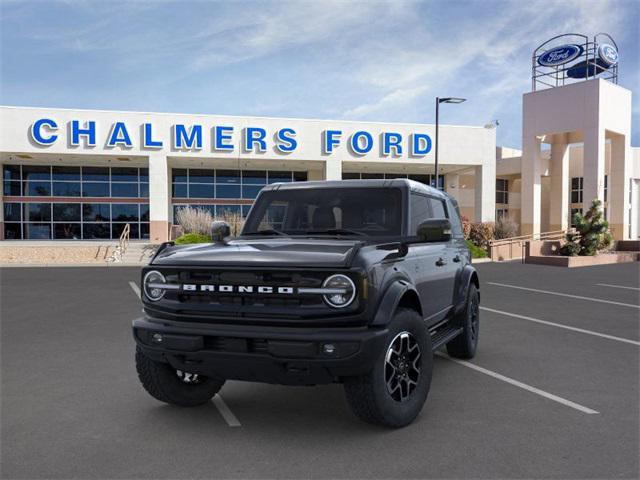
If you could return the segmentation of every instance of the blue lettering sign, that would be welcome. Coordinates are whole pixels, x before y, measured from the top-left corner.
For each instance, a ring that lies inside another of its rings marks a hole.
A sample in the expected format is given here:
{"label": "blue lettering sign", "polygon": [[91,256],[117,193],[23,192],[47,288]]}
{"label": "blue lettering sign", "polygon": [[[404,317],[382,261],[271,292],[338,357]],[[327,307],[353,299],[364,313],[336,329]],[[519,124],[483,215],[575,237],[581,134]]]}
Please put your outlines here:
{"label": "blue lettering sign", "polygon": [[121,145],[128,148],[132,147],[132,143],[128,132],[126,126],[123,122],[116,122],[113,126],[109,138],[107,142],[107,147],[114,147],[117,145]]}
{"label": "blue lettering sign", "polygon": [[245,150],[249,152],[254,150],[254,145],[257,144],[259,152],[265,152],[267,148],[265,139],[266,135],[266,130],[262,128],[256,127],[249,127],[245,129]]}
{"label": "blue lettering sign", "polygon": [[51,134],[48,136],[43,135],[42,128],[46,127],[47,130],[51,131],[55,131],[59,128],[57,124],[53,119],[42,118],[33,123],[30,129],[31,138],[37,143],[44,146],[51,145],[57,140],[58,136],[54,134]]}
{"label": "blue lettering sign", "polygon": [[[372,150],[373,144],[373,139],[370,133],[363,131],[357,131],[352,135],[350,145],[351,143],[351,148],[354,153],[359,155],[363,155],[367,153]],[[360,142],[364,139],[364,143]]]}
{"label": "blue lettering sign", "polygon": [[323,153],[327,154],[331,154],[333,151],[335,146],[339,145],[342,132],[341,130],[325,130],[323,138]]}
{"label": "blue lettering sign", "polygon": [[393,148],[394,152],[393,155],[402,155],[402,151],[403,152],[401,143],[402,141],[402,135],[398,133],[386,132],[383,135],[383,155],[391,155],[391,149]]}
{"label": "blue lettering sign", "polygon": [[202,125],[194,125],[188,131],[184,124],[176,124],[174,127],[174,148],[177,149],[195,149],[199,150],[202,149]]}
{"label": "blue lettering sign", "polygon": [[80,142],[80,137],[82,136],[87,138],[86,146],[96,146],[96,127],[95,121],[91,121],[85,122],[85,127],[80,129],[80,122],[77,120],[72,120],[71,125],[71,140],[70,144],[73,146],[79,146]]}
{"label": "blue lettering sign", "polygon": [[411,154],[414,156],[419,156],[428,154],[431,150],[432,146],[432,141],[429,135],[425,134],[416,133],[412,135],[412,149]]}
{"label": "blue lettering sign", "polygon": [[231,134],[235,128],[228,126],[218,126],[214,128],[215,133],[214,136],[214,149],[221,151],[232,151],[234,148],[232,144],[226,143],[232,140],[232,136]]}
{"label": "blue lettering sign", "polygon": [[283,153],[293,152],[297,147],[297,141],[294,137],[296,136],[296,131],[291,128],[283,128],[278,130],[276,136],[278,141],[276,144],[276,149]]}
{"label": "blue lettering sign", "polygon": [[152,130],[153,126],[149,123],[145,123],[143,127],[143,148],[163,148],[163,141],[153,141]]}

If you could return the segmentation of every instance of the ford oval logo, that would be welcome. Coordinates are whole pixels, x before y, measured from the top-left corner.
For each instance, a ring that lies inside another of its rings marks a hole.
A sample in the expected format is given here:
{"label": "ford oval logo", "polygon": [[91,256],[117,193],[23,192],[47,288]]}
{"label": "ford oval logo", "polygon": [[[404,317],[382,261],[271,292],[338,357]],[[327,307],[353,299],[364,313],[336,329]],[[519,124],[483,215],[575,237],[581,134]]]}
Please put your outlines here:
{"label": "ford oval logo", "polygon": [[618,61],[618,53],[617,49],[613,46],[609,44],[601,44],[598,49],[598,58],[608,66],[614,66]]}
{"label": "ford oval logo", "polygon": [[538,57],[538,63],[542,66],[552,67],[567,63],[575,59],[581,55],[583,51],[583,47],[578,45],[570,44],[559,46],[549,50],[548,50]]}

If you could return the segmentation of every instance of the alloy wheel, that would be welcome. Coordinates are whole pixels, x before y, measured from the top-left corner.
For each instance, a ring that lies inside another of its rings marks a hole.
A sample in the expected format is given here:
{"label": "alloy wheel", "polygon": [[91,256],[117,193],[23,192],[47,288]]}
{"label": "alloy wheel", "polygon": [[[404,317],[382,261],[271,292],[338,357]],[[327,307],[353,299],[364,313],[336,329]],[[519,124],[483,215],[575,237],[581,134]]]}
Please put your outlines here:
{"label": "alloy wheel", "polygon": [[421,359],[421,352],[417,339],[410,333],[405,331],[398,334],[391,342],[386,353],[384,373],[386,387],[389,394],[395,401],[402,402],[406,401],[415,390],[419,382],[421,371],[420,361]]}

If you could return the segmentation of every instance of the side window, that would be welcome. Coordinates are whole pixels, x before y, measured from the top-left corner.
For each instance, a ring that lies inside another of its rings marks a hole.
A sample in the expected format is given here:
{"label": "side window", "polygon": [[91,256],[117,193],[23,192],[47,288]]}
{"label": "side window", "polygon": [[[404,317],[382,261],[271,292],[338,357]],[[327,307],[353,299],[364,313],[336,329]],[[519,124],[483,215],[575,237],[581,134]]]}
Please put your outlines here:
{"label": "side window", "polygon": [[417,228],[419,224],[432,217],[429,198],[425,196],[416,194],[411,194],[410,222],[411,234],[415,235],[417,232]]}
{"label": "side window", "polygon": [[461,238],[464,236],[460,215],[459,208],[457,203],[454,199],[450,199],[449,204],[448,202],[450,216],[450,220],[452,228],[452,233],[454,237]]}
{"label": "side window", "polygon": [[448,218],[448,217],[445,205],[443,201],[439,199],[434,198],[430,198],[431,207],[433,213],[432,218],[437,219],[444,219]]}

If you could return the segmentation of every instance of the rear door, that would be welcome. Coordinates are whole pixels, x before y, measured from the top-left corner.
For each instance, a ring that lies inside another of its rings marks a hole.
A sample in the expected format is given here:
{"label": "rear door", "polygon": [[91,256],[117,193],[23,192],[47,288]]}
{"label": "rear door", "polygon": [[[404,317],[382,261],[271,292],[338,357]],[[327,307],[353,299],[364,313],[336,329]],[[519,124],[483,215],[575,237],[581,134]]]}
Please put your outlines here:
{"label": "rear door", "polygon": [[[449,286],[450,268],[451,260],[447,242],[434,242],[432,243],[419,243],[410,245],[406,260],[423,305],[423,315],[430,323],[438,321],[445,315],[452,302],[452,293]],[[418,225],[426,220],[435,217],[432,202],[433,198],[419,193],[411,192],[410,219],[410,235],[416,235]]]}
{"label": "rear door", "polygon": [[[434,243],[440,247],[438,258],[436,262],[434,271],[437,272],[438,282],[438,290],[441,296],[440,303],[441,310],[446,312],[454,303],[454,292],[456,279],[459,270],[462,263],[456,243],[452,240],[446,242]],[[429,197],[433,219],[449,219],[451,222],[451,215],[445,199],[434,197]]]}

